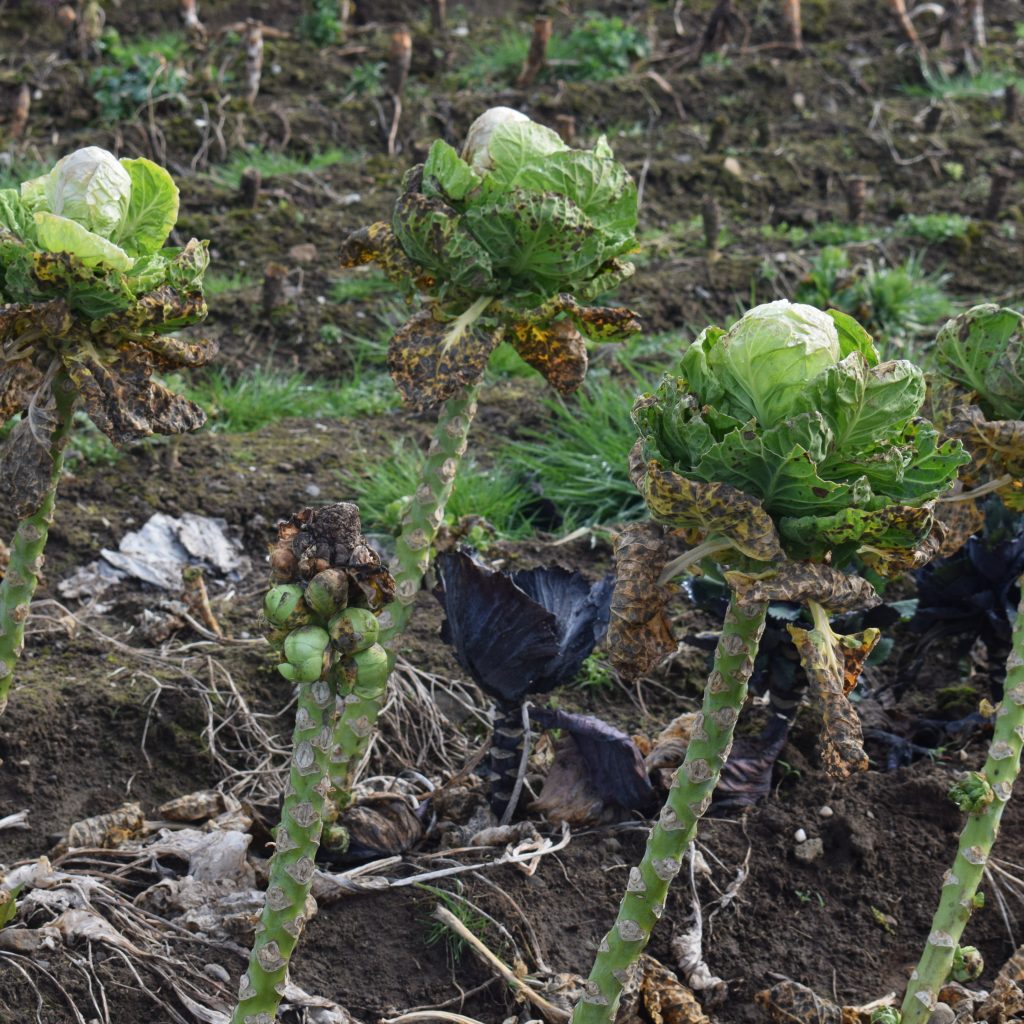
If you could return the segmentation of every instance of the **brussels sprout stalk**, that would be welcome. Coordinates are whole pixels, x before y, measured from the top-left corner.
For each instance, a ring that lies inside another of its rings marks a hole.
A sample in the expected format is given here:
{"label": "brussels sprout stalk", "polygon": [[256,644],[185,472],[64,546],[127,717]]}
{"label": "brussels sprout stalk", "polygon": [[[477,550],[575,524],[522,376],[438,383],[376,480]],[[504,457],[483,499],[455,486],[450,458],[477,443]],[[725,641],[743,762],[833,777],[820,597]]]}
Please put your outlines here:
{"label": "brussels sprout stalk", "polygon": [[676,773],[666,803],[650,833],[640,866],[633,868],[615,924],[602,941],[582,998],[574,1010],[571,1024],[611,1024],[615,1018],[627,969],[637,960],[649,941],[652,929],[664,911],[669,884],[678,872],[686,849],[695,837],[698,821],[707,809],[733,742],[735,725],[744,702],[767,612],[766,602],[742,603],[732,594],[704,696],[701,713],[695,721],[683,764]]}
{"label": "brussels sprout stalk", "polygon": [[977,893],[1003,814],[1019,772],[1024,735],[1024,601],[1023,597],[1015,621],[1003,698],[996,713],[994,731],[987,759],[981,771],[955,787],[952,795],[968,814],[952,869],[944,875],[941,897],[921,959],[911,977],[902,1006],[902,1024],[924,1024],[934,1008],[938,993],[953,968],[960,938],[973,910],[982,903]]}
{"label": "brussels sprout stalk", "polygon": [[341,811],[347,803],[354,772],[365,752],[387,693],[387,677],[396,657],[395,644],[405,629],[411,616],[414,602],[430,563],[431,551],[455,482],[459,464],[466,451],[468,434],[477,408],[476,387],[462,395],[448,399],[443,405],[437,421],[420,484],[409,502],[391,569],[396,585],[396,599],[381,612],[379,642],[387,651],[387,666],[376,687],[362,685],[350,692],[338,694],[342,699],[340,713],[336,726],[331,764],[331,782],[336,809]]}
{"label": "brussels sprout stalk", "polygon": [[329,765],[329,743],[335,715],[335,689],[327,679],[319,678],[312,682],[301,682],[298,688],[291,768],[271,863],[266,899],[248,968],[239,987],[239,1002],[232,1017],[231,1024],[268,1024],[275,1019],[285,981],[287,966],[307,916],[307,905],[315,869],[315,858],[323,825]]}
{"label": "brussels sprout stalk", "polygon": [[[361,535],[356,506],[343,503],[314,511],[308,510],[279,526],[280,539],[270,558],[276,574],[287,581],[271,588],[263,608],[272,627],[271,642],[283,648],[282,677],[298,683],[292,759],[270,867],[266,901],[231,1024],[270,1024],[275,1020],[286,982],[287,967],[309,913],[316,854],[327,817],[339,710],[383,690],[387,676],[387,657],[377,642],[378,622],[374,611],[393,596],[393,582]],[[370,725],[357,716],[348,725],[354,734],[369,733]],[[348,605],[350,597],[367,607]]]}
{"label": "brussels sprout stalk", "polygon": [[11,545],[10,562],[0,588],[0,715],[5,710],[16,664],[23,648],[25,627],[30,603],[37,587],[49,528],[52,524],[56,495],[64,460],[64,452],[72,420],[75,394],[62,374],[55,383],[54,392],[56,404],[55,421],[50,440],[51,467],[45,491],[36,509],[20,520]]}

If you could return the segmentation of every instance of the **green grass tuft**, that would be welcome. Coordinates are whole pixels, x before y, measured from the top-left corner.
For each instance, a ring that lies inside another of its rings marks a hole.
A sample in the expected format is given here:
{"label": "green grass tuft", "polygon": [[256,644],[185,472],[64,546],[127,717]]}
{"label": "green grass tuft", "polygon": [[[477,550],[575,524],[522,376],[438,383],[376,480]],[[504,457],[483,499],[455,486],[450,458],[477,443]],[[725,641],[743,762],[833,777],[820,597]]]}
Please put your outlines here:
{"label": "green grass tuft", "polygon": [[288,418],[349,418],[383,413],[398,406],[399,398],[389,378],[383,375],[366,375],[344,385],[332,385],[323,381],[307,379],[302,373],[289,374],[256,369],[234,379],[219,369],[184,384],[185,394],[208,412],[208,428],[218,432],[248,433]]}
{"label": "green grass tuft", "polygon": [[[532,496],[514,477],[508,469],[499,466],[486,469],[478,465],[471,457],[461,464],[451,497],[445,509],[446,522],[453,524],[466,515],[481,516],[491,524],[499,537],[513,539],[529,536],[532,532],[526,510]],[[379,530],[395,533],[400,527],[406,500],[420,484],[425,456],[423,452],[396,444],[388,458],[367,467],[365,476],[356,487],[360,507],[365,523]]]}
{"label": "green grass tuft", "polygon": [[247,168],[256,168],[264,179],[268,178],[316,172],[340,163],[352,163],[361,159],[361,155],[353,150],[337,147],[303,157],[281,152],[273,152],[257,149],[236,154],[227,163],[213,168],[213,177],[231,188],[238,188],[242,175]]}
{"label": "green grass tuft", "polygon": [[628,477],[627,457],[637,437],[631,418],[631,408],[642,385],[632,380],[623,381],[591,373],[580,392],[571,398],[545,400],[552,419],[543,429],[534,431],[525,438],[512,441],[500,450],[501,460],[513,469],[518,477],[534,479],[542,496],[552,501],[563,517],[563,528],[566,532],[581,526],[639,518],[646,514],[644,503]]}

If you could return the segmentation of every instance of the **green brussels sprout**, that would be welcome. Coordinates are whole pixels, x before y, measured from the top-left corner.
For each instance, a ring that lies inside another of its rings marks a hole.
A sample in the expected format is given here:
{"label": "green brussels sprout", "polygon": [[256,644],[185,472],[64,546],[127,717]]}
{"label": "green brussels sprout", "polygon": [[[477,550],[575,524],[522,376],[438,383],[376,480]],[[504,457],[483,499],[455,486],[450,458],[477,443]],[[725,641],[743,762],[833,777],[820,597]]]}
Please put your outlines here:
{"label": "green brussels sprout", "polygon": [[300,682],[312,682],[319,678],[323,669],[323,658],[330,641],[328,633],[319,626],[304,626],[292,631],[284,643],[284,650],[286,661],[279,666],[279,670],[285,678]]}
{"label": "green brussels sprout", "polygon": [[292,617],[299,607],[303,597],[302,588],[296,584],[282,584],[273,587],[266,595],[264,603],[264,615],[272,625],[279,627],[284,626]]}
{"label": "green brussels sprout", "polygon": [[357,680],[354,689],[357,694],[369,696],[376,695],[386,684],[389,673],[388,658],[386,650],[380,644],[374,644],[365,650],[355,653],[352,658],[357,670]]}
{"label": "green brussels sprout", "polygon": [[332,568],[318,573],[308,584],[305,593],[305,602],[315,614],[326,620],[345,607],[348,597],[348,576],[343,570]]}
{"label": "green brussels sprout", "polygon": [[379,622],[375,614],[368,609],[351,607],[345,609],[332,618],[328,628],[333,642],[339,650],[348,653],[364,650],[376,643],[379,633]]}

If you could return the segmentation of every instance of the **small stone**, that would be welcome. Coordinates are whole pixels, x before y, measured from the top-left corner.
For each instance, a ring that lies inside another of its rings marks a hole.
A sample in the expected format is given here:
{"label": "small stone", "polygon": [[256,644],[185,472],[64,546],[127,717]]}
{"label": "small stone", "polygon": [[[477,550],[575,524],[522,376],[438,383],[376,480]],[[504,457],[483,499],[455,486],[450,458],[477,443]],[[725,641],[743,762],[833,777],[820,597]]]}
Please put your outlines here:
{"label": "small stone", "polygon": [[806,98],[803,93],[798,91],[792,95],[792,102],[794,107],[797,111],[802,113],[806,107]]}
{"label": "small stone", "polygon": [[728,173],[739,179],[743,179],[744,175],[740,163],[736,158],[729,156],[723,162],[723,169]]}
{"label": "small stone", "polygon": [[807,832],[802,828],[800,828],[795,831],[794,835],[794,839],[796,843],[800,844],[804,843],[807,839]]}
{"label": "small stone", "polygon": [[824,819],[831,818],[834,814],[833,810],[829,805],[824,805],[819,809],[818,813],[819,817]]}
{"label": "small stone", "polygon": [[824,852],[823,841],[819,838],[815,837],[807,840],[796,846],[794,852],[797,859],[804,863],[810,863],[822,856]]}
{"label": "small stone", "polygon": [[956,1019],[956,1014],[952,1008],[944,1003],[937,1003],[935,1008],[927,1019],[927,1024],[952,1024]]}
{"label": "small stone", "polygon": [[288,255],[291,261],[301,263],[310,263],[316,260],[318,254],[316,245],[312,243],[302,243],[292,246],[289,250]]}
{"label": "small stone", "polygon": [[311,483],[304,488],[306,494],[314,498],[319,497],[321,493],[321,489],[318,485]]}

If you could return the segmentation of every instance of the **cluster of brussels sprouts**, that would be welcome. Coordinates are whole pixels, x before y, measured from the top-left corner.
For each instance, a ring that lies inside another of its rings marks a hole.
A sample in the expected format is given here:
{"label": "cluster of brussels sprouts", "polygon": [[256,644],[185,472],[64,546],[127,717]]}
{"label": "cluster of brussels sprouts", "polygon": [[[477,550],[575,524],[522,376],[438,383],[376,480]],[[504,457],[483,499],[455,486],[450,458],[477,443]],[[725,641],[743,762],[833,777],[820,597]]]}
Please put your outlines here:
{"label": "cluster of brussels sprouts", "polygon": [[359,682],[385,683],[388,671],[387,654],[378,642],[379,626],[377,616],[368,608],[346,606],[348,595],[348,573],[333,567],[320,572],[304,587],[299,583],[284,583],[273,586],[265,598],[264,614],[274,628],[270,636],[271,643],[283,650],[285,660],[277,667],[284,678],[294,682],[312,682],[327,675],[336,663],[347,671],[354,671]]}

